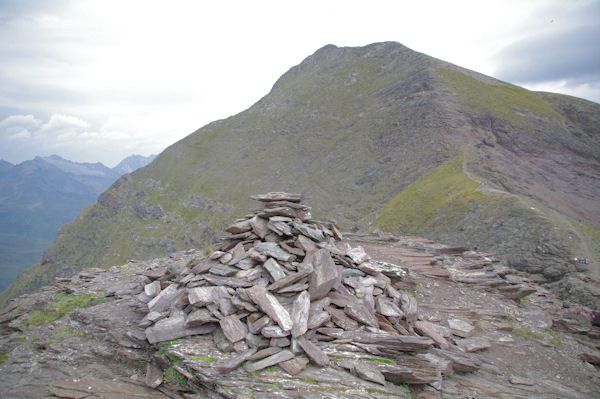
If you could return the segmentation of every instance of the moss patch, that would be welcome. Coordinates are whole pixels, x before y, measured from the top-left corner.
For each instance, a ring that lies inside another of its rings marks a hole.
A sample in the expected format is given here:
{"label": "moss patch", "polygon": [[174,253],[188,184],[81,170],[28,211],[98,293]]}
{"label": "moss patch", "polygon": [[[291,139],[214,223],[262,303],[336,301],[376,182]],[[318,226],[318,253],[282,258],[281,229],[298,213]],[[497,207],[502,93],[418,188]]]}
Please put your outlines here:
{"label": "moss patch", "polygon": [[61,318],[69,313],[74,309],[81,308],[91,307],[106,301],[106,300],[100,292],[96,294],[77,295],[65,294],[60,294],[55,296],[53,302],[47,304],[43,310],[34,310],[23,316],[21,320],[24,325],[29,326],[37,326],[50,323]]}
{"label": "moss patch", "polygon": [[166,381],[176,385],[183,386],[187,385],[188,381],[188,379],[172,367],[170,367],[165,370],[163,374],[164,378]]}
{"label": "moss patch", "polygon": [[4,363],[8,357],[8,355],[4,353],[1,353],[0,356],[0,364]]}
{"label": "moss patch", "polygon": [[214,357],[208,356],[191,356],[190,359],[194,361],[201,361],[206,363],[210,363],[214,362],[218,360],[219,359]]}

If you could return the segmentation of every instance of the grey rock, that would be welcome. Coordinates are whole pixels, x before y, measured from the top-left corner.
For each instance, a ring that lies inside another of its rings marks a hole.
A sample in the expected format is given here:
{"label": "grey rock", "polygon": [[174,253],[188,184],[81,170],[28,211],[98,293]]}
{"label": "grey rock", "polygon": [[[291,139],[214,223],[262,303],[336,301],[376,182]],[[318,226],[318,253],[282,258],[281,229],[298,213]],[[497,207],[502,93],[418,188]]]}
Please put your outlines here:
{"label": "grey rock", "polygon": [[376,304],[376,309],[378,313],[388,317],[398,317],[403,318],[404,314],[400,308],[391,300],[387,298],[382,295],[377,297]]}
{"label": "grey rock", "polygon": [[186,290],[183,288],[179,288],[177,284],[172,284],[163,290],[154,298],[148,303],[148,308],[150,312],[154,311],[161,312],[170,309],[177,299],[180,293],[184,292]]}
{"label": "grey rock", "polygon": [[241,287],[249,287],[253,285],[252,282],[237,278],[233,277],[224,277],[213,275],[205,275],[204,279],[208,282],[214,285],[218,286]]}
{"label": "grey rock", "polygon": [[211,323],[202,325],[197,327],[186,327],[185,320],[183,314],[178,314],[178,315],[159,320],[154,326],[146,328],[145,332],[147,339],[150,344],[161,342],[192,335],[205,334],[213,332],[216,328],[216,324]]}
{"label": "grey rock", "polygon": [[282,294],[286,293],[301,292],[307,290],[310,286],[306,283],[296,283],[298,284],[293,284],[283,288],[276,292]]}
{"label": "grey rock", "polygon": [[316,345],[302,336],[298,338],[298,342],[301,347],[305,352],[311,361],[318,366],[323,367],[328,366],[330,362],[329,357]]}
{"label": "grey rock", "polygon": [[281,368],[289,374],[293,376],[298,374],[304,370],[308,366],[309,362],[308,358],[301,356],[296,356],[295,358],[282,362],[278,364]]}
{"label": "grey rock", "polygon": [[283,201],[287,201],[295,203],[301,202],[302,198],[303,198],[301,194],[284,192],[270,192],[266,194],[262,194],[254,195],[250,196],[251,199],[263,202]]}
{"label": "grey rock", "polygon": [[258,286],[255,286],[246,290],[250,298],[255,304],[284,330],[291,330],[293,324],[290,316],[288,312],[275,297],[266,290],[266,288]]}
{"label": "grey rock", "polygon": [[295,260],[295,256],[285,251],[275,242],[261,242],[254,246],[255,250],[264,255],[269,256],[281,261],[287,262]]}
{"label": "grey rock", "polygon": [[236,369],[244,362],[257,352],[256,348],[250,348],[250,349],[229,359],[223,359],[217,362],[215,365],[218,371],[223,374],[228,373]]}
{"label": "grey rock", "polygon": [[269,258],[263,265],[263,266],[271,276],[275,282],[276,281],[279,280],[285,277],[286,275],[284,271],[280,265],[272,258]]}
{"label": "grey rock", "polygon": [[239,320],[238,316],[234,315],[230,315],[220,320],[219,324],[225,335],[230,342],[235,343],[245,338],[248,332],[247,327]]}
{"label": "grey rock", "polygon": [[312,301],[325,297],[330,290],[335,289],[341,284],[341,267],[335,264],[328,251],[323,249],[321,249],[316,252],[308,256],[310,262],[313,266],[313,271],[311,275],[309,285],[310,283],[309,292],[311,301]]}
{"label": "grey rock", "polygon": [[222,264],[218,264],[210,268],[209,272],[212,274],[227,277],[232,276],[237,273],[240,269],[226,265]]}
{"label": "grey rock", "polygon": [[264,239],[268,231],[269,231],[268,226],[268,221],[265,219],[258,216],[254,216],[249,222],[251,226],[252,230],[256,235],[262,239]]}
{"label": "grey rock", "polygon": [[306,333],[308,327],[307,327],[310,304],[310,297],[307,291],[302,291],[296,298],[293,303],[292,312],[291,316],[293,325],[291,332],[294,338],[298,337]]}
{"label": "grey rock", "polygon": [[152,388],[156,388],[162,383],[163,377],[163,372],[157,367],[150,363],[149,363],[146,370],[145,383],[148,387]]}
{"label": "grey rock", "polygon": [[363,304],[357,301],[345,307],[344,310],[346,314],[355,320],[361,323],[375,328],[379,328],[379,324],[375,315]]}
{"label": "grey rock", "polygon": [[185,323],[187,327],[196,327],[208,323],[218,322],[219,320],[210,313],[207,309],[203,308],[201,309],[197,309],[188,314],[185,319]]}
{"label": "grey rock", "polygon": [[373,382],[385,386],[385,377],[383,373],[378,370],[377,366],[369,364],[369,362],[359,361],[354,363],[354,369],[359,377],[365,380]]}
{"label": "grey rock", "polygon": [[233,234],[237,234],[246,232],[251,230],[250,220],[244,220],[239,222],[235,223],[227,228],[225,231]]}
{"label": "grey rock", "polygon": [[290,335],[290,331],[288,330],[282,330],[279,326],[275,325],[271,325],[273,326],[265,326],[261,331],[261,335],[267,338],[281,338],[286,337]]}
{"label": "grey rock", "polygon": [[188,295],[189,303],[193,305],[199,306],[203,306],[207,304],[215,302],[219,298],[229,298],[230,295],[225,286],[212,286],[208,287],[197,287],[188,289]]}
{"label": "grey rock", "polygon": [[277,291],[282,288],[290,285],[306,277],[312,273],[313,269],[312,264],[305,264],[304,268],[300,270],[296,273],[292,273],[278,280],[272,284],[271,284],[266,288],[270,291]]}
{"label": "grey rock", "polygon": [[282,351],[261,360],[251,363],[246,363],[245,368],[248,372],[257,371],[263,369],[294,358],[294,354],[287,350],[282,350]]}
{"label": "grey rock", "polygon": [[145,285],[144,288],[144,292],[148,297],[153,298],[157,296],[161,291],[161,285],[160,281],[155,281],[153,282]]}
{"label": "grey rock", "polygon": [[456,342],[457,346],[467,352],[472,352],[487,349],[491,346],[490,342],[486,338],[480,337],[470,337],[472,338],[461,339]]}
{"label": "grey rock", "polygon": [[451,330],[452,334],[456,335],[460,337],[467,338],[473,334],[474,326],[467,322],[459,319],[448,319],[448,325]]}
{"label": "grey rock", "polygon": [[263,359],[278,353],[282,351],[282,348],[273,346],[270,346],[266,348],[258,351],[247,360],[258,360]]}

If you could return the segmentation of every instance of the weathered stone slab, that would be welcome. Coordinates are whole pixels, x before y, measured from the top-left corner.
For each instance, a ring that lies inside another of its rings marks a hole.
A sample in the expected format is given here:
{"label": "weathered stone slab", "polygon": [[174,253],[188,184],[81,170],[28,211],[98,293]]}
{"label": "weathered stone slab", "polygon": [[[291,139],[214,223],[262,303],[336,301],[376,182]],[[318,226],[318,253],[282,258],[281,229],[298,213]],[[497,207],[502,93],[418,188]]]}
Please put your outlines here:
{"label": "weathered stone slab", "polygon": [[250,348],[248,350],[229,359],[223,359],[218,361],[215,365],[217,369],[220,373],[225,374],[230,372],[236,369],[244,362],[257,352],[257,348]]}
{"label": "weathered stone slab", "polygon": [[351,258],[354,263],[358,265],[369,260],[370,260],[370,256],[366,253],[363,247],[359,246],[358,246],[347,251],[347,255]]}
{"label": "weathered stone slab", "polygon": [[258,252],[284,262],[289,262],[294,260],[295,256],[283,250],[277,243],[273,242],[260,242],[253,247]]}
{"label": "weathered stone slab", "polygon": [[266,290],[266,288],[258,286],[253,287],[246,290],[246,291],[251,300],[265,313],[273,320],[284,330],[291,330],[293,324],[290,316],[288,312],[275,297]]}
{"label": "weathered stone slab", "polygon": [[400,308],[391,300],[387,298],[382,295],[377,297],[376,304],[376,308],[377,312],[385,316],[390,317],[398,317],[403,318],[404,314]]}
{"label": "weathered stone slab", "polygon": [[358,301],[354,302],[344,308],[344,312],[349,316],[355,320],[363,324],[373,327],[378,328],[379,324],[375,315],[364,305]]}
{"label": "weathered stone slab", "polygon": [[205,275],[204,279],[208,282],[214,285],[218,286],[241,287],[249,287],[253,285],[253,283],[249,281],[232,277],[224,277],[213,275]]}
{"label": "weathered stone slab", "polygon": [[277,353],[281,352],[282,348],[274,346],[270,346],[266,348],[261,350],[260,350],[250,357],[248,360],[259,360],[273,355]]}
{"label": "weathered stone slab", "polygon": [[225,286],[212,286],[208,287],[195,287],[188,290],[188,295],[189,303],[193,305],[199,306],[203,306],[207,304],[215,302],[219,298],[229,298],[230,296]]}
{"label": "weathered stone slab", "polygon": [[163,372],[157,367],[150,363],[148,363],[146,371],[145,382],[146,385],[151,388],[156,388],[162,383],[163,379]]}
{"label": "weathered stone slab", "polygon": [[273,355],[253,363],[246,363],[245,367],[247,371],[251,372],[260,370],[280,363],[294,358],[294,354],[290,351],[286,350],[283,350]]}
{"label": "weathered stone slab", "polygon": [[303,371],[308,365],[309,361],[307,357],[301,356],[296,356],[295,358],[279,363],[278,366],[291,375],[296,375]]}
{"label": "weathered stone slab", "polygon": [[314,329],[320,327],[329,321],[331,317],[329,313],[325,311],[321,310],[313,313],[310,313],[307,322],[307,328],[310,329]]}
{"label": "weathered stone slab", "polygon": [[172,284],[163,290],[154,298],[147,305],[150,312],[154,311],[159,312],[170,309],[177,299],[180,293],[184,292],[186,290],[183,288],[178,288],[178,284]]}
{"label": "weathered stone slab", "polygon": [[449,344],[445,338],[437,332],[433,324],[426,321],[421,321],[419,320],[414,323],[414,329],[419,333],[430,338],[442,349],[447,349],[449,346]]}
{"label": "weathered stone slab", "polygon": [[157,296],[161,291],[161,285],[160,281],[153,281],[153,282],[144,286],[144,292],[148,297],[153,298]]}
{"label": "weathered stone slab", "polygon": [[452,362],[452,368],[457,372],[470,372],[478,370],[481,364],[481,361],[457,350],[456,351],[442,350],[436,350],[432,350],[434,354],[438,354]]}
{"label": "weathered stone slab", "polygon": [[311,251],[317,250],[318,248],[314,241],[311,239],[301,234],[299,234],[296,240],[297,246],[303,250],[307,253]]}
{"label": "weathered stone slab", "polygon": [[255,319],[251,315],[247,317],[247,321],[249,332],[253,334],[260,334],[260,333],[262,329],[263,328],[271,323],[271,319],[267,316],[264,316],[257,319]]}
{"label": "weathered stone slab", "polygon": [[223,332],[228,340],[233,343],[237,342],[245,338],[248,332],[247,327],[240,321],[238,316],[234,315],[231,315],[224,318],[219,321],[220,327],[222,328]]}
{"label": "weathered stone slab", "polygon": [[188,314],[185,319],[185,323],[187,327],[196,327],[208,323],[218,322],[219,320],[212,315],[206,308],[200,308],[202,309],[197,309]]}
{"label": "weathered stone slab", "polygon": [[291,236],[292,234],[291,226],[288,224],[284,222],[280,221],[273,221],[273,217],[269,220],[268,224],[268,228],[275,233],[280,236]]}
{"label": "weathered stone slab", "polygon": [[146,329],[145,332],[147,339],[150,344],[161,342],[192,335],[205,334],[213,332],[216,328],[216,324],[212,323],[208,323],[197,327],[187,327],[185,324],[185,319],[182,313],[181,314],[160,320],[153,326]]}
{"label": "weathered stone slab", "polygon": [[316,227],[308,224],[300,223],[293,223],[293,227],[303,235],[309,237],[318,242],[325,240],[325,237],[322,231]]}
{"label": "weathered stone slab", "polygon": [[298,343],[305,352],[311,361],[320,367],[324,367],[329,365],[330,361],[328,356],[316,345],[303,336],[298,338]]}
{"label": "weathered stone slab", "polygon": [[467,338],[473,334],[474,326],[467,322],[459,319],[448,319],[448,324],[453,334],[463,338]]}
{"label": "weathered stone slab", "polygon": [[263,273],[263,270],[261,266],[257,266],[255,267],[250,269],[244,270],[238,270],[238,271],[233,277],[240,279],[249,281],[253,281],[261,277]]}
{"label": "weathered stone slab", "polygon": [[308,283],[296,283],[298,284],[293,284],[283,288],[277,291],[277,293],[282,293],[280,294],[286,293],[297,292],[301,292],[307,290],[309,287]]}
{"label": "weathered stone slab", "polygon": [[411,323],[417,320],[418,314],[418,307],[416,299],[412,296],[405,292],[400,293],[401,310],[404,312],[406,320]]}
{"label": "weathered stone slab", "polygon": [[313,269],[311,264],[304,264],[304,268],[300,269],[297,273],[291,273],[275,282],[266,288],[270,291],[276,291],[282,288],[290,285],[298,281],[312,273]]}
{"label": "weathered stone slab", "polygon": [[283,348],[285,348],[289,347],[291,342],[287,337],[282,337],[284,338],[271,338],[270,345],[271,346],[275,346]]}
{"label": "weathered stone slab", "polygon": [[212,274],[221,276],[226,277],[232,276],[237,273],[239,269],[227,265],[221,264],[220,263],[210,268],[209,272]]}
{"label": "weathered stone slab", "polygon": [[233,224],[226,229],[225,230],[225,231],[233,234],[237,234],[246,232],[251,230],[251,226],[249,220],[244,220]]}
{"label": "weathered stone slab", "polygon": [[600,366],[600,351],[590,351],[586,352],[583,352],[578,355],[580,359],[588,363],[598,366]]}
{"label": "weathered stone slab", "polygon": [[268,226],[268,221],[265,219],[258,216],[254,216],[249,222],[251,226],[252,230],[256,235],[262,239],[264,239],[268,231],[269,231]]}
{"label": "weathered stone slab", "polygon": [[305,252],[300,248],[295,247],[290,245],[286,242],[281,241],[279,244],[284,250],[292,254],[300,257],[304,257],[305,256]]}
{"label": "weathered stone slab", "polygon": [[342,277],[341,271],[341,267],[335,264],[328,251],[324,249],[321,249],[306,257],[313,266],[313,271],[310,278],[309,287],[310,300],[312,301],[325,297],[330,290],[335,289],[340,286]]}
{"label": "weathered stone slab", "polygon": [[383,332],[374,333],[360,330],[356,331],[345,331],[344,329],[332,328],[318,328],[318,332],[336,339],[348,339],[358,343],[363,343],[376,345],[382,347],[386,347],[398,351],[413,351],[429,349],[433,346],[433,342],[430,338],[417,336],[409,336]]}
{"label": "weathered stone slab", "polygon": [[425,384],[435,382],[439,380],[439,374],[436,366],[424,359],[414,358],[404,358],[402,364],[403,365],[383,364],[377,364],[378,370],[385,376],[386,380],[401,384]]}
{"label": "weathered stone slab", "polygon": [[308,318],[310,306],[310,297],[307,291],[302,291],[296,298],[293,303],[292,312],[291,316],[293,325],[291,332],[294,338],[298,337],[306,333],[307,329]]}
{"label": "weathered stone slab", "polygon": [[303,198],[301,194],[284,192],[270,192],[266,194],[251,195],[250,198],[261,202],[286,201],[296,203],[301,202],[302,198]]}
{"label": "weathered stone slab", "polygon": [[456,342],[457,346],[467,352],[473,352],[486,349],[491,346],[490,342],[486,338],[480,337],[473,337],[471,338],[461,339]]}
{"label": "weathered stone slab", "polygon": [[333,307],[328,307],[326,310],[330,315],[333,322],[337,325],[343,329],[347,331],[352,331],[358,329],[358,323],[354,320],[346,316],[345,312],[343,310],[337,309]]}
{"label": "weathered stone slab", "polygon": [[263,265],[263,266],[267,271],[273,279],[275,281],[279,280],[285,277],[286,275],[283,269],[273,258],[269,258]]}
{"label": "weathered stone slab", "polygon": [[385,377],[382,372],[380,372],[377,366],[373,365],[368,362],[362,361],[358,361],[354,363],[354,369],[359,377],[367,381],[375,382],[376,383],[385,386]]}
{"label": "weathered stone slab", "polygon": [[252,248],[248,250],[248,254],[247,252],[249,258],[257,262],[262,263],[266,261],[267,259],[267,257],[254,249],[255,248]]}
{"label": "weathered stone slab", "polygon": [[274,325],[270,326],[265,326],[261,331],[261,335],[267,338],[281,338],[286,337],[290,335],[290,331],[288,330],[283,330],[277,325]]}

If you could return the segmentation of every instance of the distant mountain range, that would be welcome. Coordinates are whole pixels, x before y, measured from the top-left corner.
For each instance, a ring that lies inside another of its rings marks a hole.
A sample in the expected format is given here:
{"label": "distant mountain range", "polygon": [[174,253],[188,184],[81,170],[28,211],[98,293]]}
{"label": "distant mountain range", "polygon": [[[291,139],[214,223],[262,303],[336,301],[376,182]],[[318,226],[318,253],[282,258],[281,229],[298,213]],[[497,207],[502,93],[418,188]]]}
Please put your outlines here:
{"label": "distant mountain range", "polygon": [[126,158],[113,168],[109,168],[100,163],[77,163],[53,155],[46,157],[38,157],[16,165],[0,160],[0,291],[6,288],[23,270],[39,261],[44,250],[52,243],[60,226],[71,221],[87,206],[95,202],[99,194],[105,190],[117,179],[125,173],[129,173],[151,162],[156,155],[145,157],[138,155],[133,155]]}
{"label": "distant mountain range", "polygon": [[[165,150],[149,165],[116,181],[71,223],[64,226],[53,245],[44,254],[42,261],[28,270],[0,297],[0,301],[54,281],[54,276],[91,266],[107,267],[127,261],[162,256],[179,249],[202,248],[218,241],[221,230],[253,206],[249,196],[260,192],[281,191],[300,192],[315,209],[314,218],[333,218],[344,231],[382,230],[400,235],[419,235],[451,245],[473,247],[501,255],[504,265],[529,273],[530,277],[551,287],[557,293],[600,308],[600,104],[564,95],[530,91],[422,54],[397,43],[388,42],[359,47],[324,46],[278,79],[271,91],[250,108],[234,116],[208,124]],[[589,263],[574,262],[574,258],[588,258]]]}

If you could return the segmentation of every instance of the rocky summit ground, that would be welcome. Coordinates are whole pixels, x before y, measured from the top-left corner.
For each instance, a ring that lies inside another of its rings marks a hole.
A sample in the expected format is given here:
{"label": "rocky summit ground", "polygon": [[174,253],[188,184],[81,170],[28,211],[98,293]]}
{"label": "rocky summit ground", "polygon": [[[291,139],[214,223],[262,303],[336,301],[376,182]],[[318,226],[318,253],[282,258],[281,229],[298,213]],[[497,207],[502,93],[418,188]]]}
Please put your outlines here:
{"label": "rocky summit ground", "polygon": [[[333,339],[315,342],[327,356],[328,367],[320,367],[311,359],[298,374],[292,375],[278,365],[248,371],[245,365],[230,372],[220,372],[219,366],[238,356],[231,348],[217,347],[214,332],[149,344],[143,327],[148,314],[148,305],[144,300],[145,288],[157,274],[169,270],[175,275],[206,255],[202,251],[190,250],[147,262],[133,261],[106,270],[87,269],[70,278],[58,279],[54,285],[13,300],[0,316],[0,395],[4,398],[322,398],[599,398],[600,374],[600,329],[590,323],[591,315],[578,305],[561,301],[523,276],[499,263],[490,255],[448,247],[420,238],[346,234],[341,244],[364,248],[373,264],[385,271],[393,287],[415,299],[414,320],[402,322],[407,335],[431,340],[433,344],[424,349],[394,355],[363,353],[351,339]],[[427,384],[369,380],[369,371],[401,366],[431,375],[432,365],[434,378]]]}

